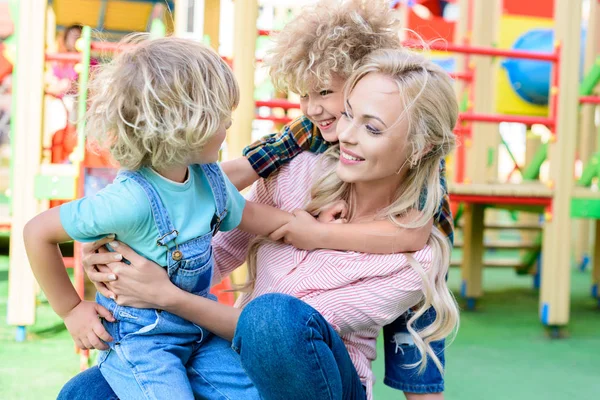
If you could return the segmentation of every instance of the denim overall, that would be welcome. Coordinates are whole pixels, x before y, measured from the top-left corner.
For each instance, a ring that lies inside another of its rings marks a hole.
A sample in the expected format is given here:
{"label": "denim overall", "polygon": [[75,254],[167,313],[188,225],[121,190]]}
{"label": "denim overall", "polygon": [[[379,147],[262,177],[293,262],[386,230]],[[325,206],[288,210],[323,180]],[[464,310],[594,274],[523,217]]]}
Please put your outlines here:
{"label": "denim overall", "polygon": [[[101,352],[98,364],[103,375],[121,400],[134,399],[192,399],[196,396],[204,398],[259,398],[250,380],[243,372],[237,356],[230,347],[230,343],[216,336],[199,326],[166,311],[119,306],[116,302],[98,294],[97,301],[114,315],[116,322],[103,321],[105,326],[115,341],[109,343],[110,350]],[[171,223],[166,209],[153,186],[139,172],[121,171],[114,181],[129,179],[136,183],[144,190],[150,203],[155,224],[159,234],[156,245],[165,247],[167,271],[171,281],[181,289],[199,296],[215,298],[209,294],[214,262],[212,252],[211,241],[226,214],[227,199],[225,182],[221,171],[217,164],[201,165],[213,192],[216,205],[216,213],[212,220],[210,232],[183,243],[177,242],[178,230]],[[211,376],[219,369],[214,367],[215,362],[226,363],[226,372],[221,365],[220,374],[227,373],[234,382],[222,382],[223,377],[215,377],[213,382]],[[227,390],[214,394],[216,385],[228,385]],[[232,395],[225,395],[228,390]]]}

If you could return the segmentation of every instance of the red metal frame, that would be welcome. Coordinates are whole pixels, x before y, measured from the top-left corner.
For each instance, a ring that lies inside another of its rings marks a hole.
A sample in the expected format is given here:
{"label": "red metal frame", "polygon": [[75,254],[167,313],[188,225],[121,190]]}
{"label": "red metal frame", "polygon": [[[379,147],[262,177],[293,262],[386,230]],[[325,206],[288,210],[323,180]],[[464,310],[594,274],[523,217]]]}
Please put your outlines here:
{"label": "red metal frame", "polygon": [[550,127],[554,126],[555,122],[552,118],[514,115],[488,114],[469,112],[459,114],[459,119],[462,121],[485,122],[491,123],[510,122],[515,122],[529,125],[536,124],[542,124]]}
{"label": "red metal frame", "polygon": [[290,109],[300,109],[300,105],[286,100],[278,99],[271,99],[273,100],[264,101],[260,100],[255,102],[257,107],[261,107],[282,108],[287,110]]}
{"label": "red metal frame", "polygon": [[579,101],[582,104],[600,104],[600,96],[584,96],[580,98]]}
{"label": "red metal frame", "polygon": [[451,194],[450,195],[451,201],[462,202],[476,204],[493,204],[516,205],[521,205],[542,206],[547,207],[551,205],[552,201],[552,197],[522,197],[508,196],[486,195]]}
{"label": "red metal frame", "polygon": [[524,51],[520,50],[511,50],[499,49],[488,47],[459,45],[450,43],[434,42],[423,44],[422,42],[409,40],[403,42],[402,45],[409,48],[418,49],[422,49],[425,47],[431,50],[450,52],[465,54],[480,55],[498,57],[505,57],[535,60],[557,62],[559,58],[557,52],[549,53]]}
{"label": "red metal frame", "polygon": [[82,58],[81,53],[47,53],[45,56],[45,61],[56,61],[72,63],[80,63]]}

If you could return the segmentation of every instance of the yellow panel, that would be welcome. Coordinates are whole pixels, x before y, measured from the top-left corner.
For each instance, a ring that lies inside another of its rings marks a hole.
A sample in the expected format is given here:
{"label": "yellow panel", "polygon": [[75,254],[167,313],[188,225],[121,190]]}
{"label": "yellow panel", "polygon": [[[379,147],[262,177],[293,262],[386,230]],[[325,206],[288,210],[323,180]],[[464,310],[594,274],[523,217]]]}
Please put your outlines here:
{"label": "yellow panel", "polygon": [[[528,103],[523,100],[515,93],[510,84],[506,70],[498,64],[498,69],[496,108],[498,113],[529,115],[538,115],[545,116],[548,112],[548,107],[535,105]],[[501,17],[498,47],[504,49],[510,49],[513,43],[524,33],[532,29],[539,28],[553,28],[553,20],[549,19],[517,16],[505,15]]]}
{"label": "yellow panel", "polygon": [[[108,3],[104,23],[104,28],[108,30],[125,31],[147,31],[147,25],[153,5],[150,3],[142,3],[110,0]],[[96,29],[101,9],[101,0],[53,0],[53,6],[56,16],[57,25],[67,26],[75,23],[79,23]]]}
{"label": "yellow panel", "polygon": [[55,12],[57,25],[68,26],[77,23],[84,25],[87,25],[96,28],[99,15],[101,0],[54,0],[52,4]]}
{"label": "yellow panel", "polygon": [[108,4],[105,21],[105,28],[109,30],[130,31],[137,31],[146,32],[148,22],[153,6],[151,3],[142,3],[114,1],[110,1]]}

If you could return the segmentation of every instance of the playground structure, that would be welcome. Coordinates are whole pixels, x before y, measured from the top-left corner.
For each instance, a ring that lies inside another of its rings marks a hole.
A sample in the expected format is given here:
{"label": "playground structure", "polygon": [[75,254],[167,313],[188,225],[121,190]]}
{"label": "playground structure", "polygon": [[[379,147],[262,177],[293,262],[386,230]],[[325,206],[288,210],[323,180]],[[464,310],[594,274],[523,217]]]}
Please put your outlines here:
{"label": "playground structure", "polygon": [[[451,52],[454,65],[452,72],[463,107],[456,131],[462,142],[451,164],[451,200],[463,204],[461,221],[463,256],[462,260],[463,294],[470,309],[482,295],[482,271],[484,264],[484,213],[490,207],[524,211],[543,216],[544,222],[537,225],[539,241],[496,244],[491,247],[529,248],[525,271],[529,273],[540,253],[544,270],[536,272],[541,284],[540,301],[540,319],[556,335],[569,321],[569,278],[571,261],[570,246],[565,245],[571,234],[571,217],[600,220],[600,195],[597,190],[600,154],[595,151],[594,104],[600,104],[600,97],[593,94],[600,75],[597,58],[600,54],[600,12],[597,0],[591,0],[584,61],[584,81],[579,86],[581,25],[581,0],[540,0],[527,7],[512,0],[476,1],[456,0],[461,16],[455,24],[434,16],[425,20],[400,2],[397,10],[405,26],[419,33],[429,44],[433,58]],[[90,59],[93,52],[109,53],[118,49],[112,42],[93,42],[90,27],[84,29],[78,53],[47,52],[46,39],[50,30],[46,10],[33,0],[21,0],[15,17],[18,54],[14,77],[12,153],[20,168],[13,170],[11,198],[12,210],[10,226],[13,232],[21,232],[25,223],[53,200],[72,199],[99,188],[108,181],[114,168],[107,160],[86,151],[84,121],[78,123],[76,147],[70,157],[71,164],[54,164],[48,161],[43,149],[43,72],[47,61],[79,63],[79,114],[84,114]],[[291,120],[286,112],[300,107],[288,99],[254,100],[257,37],[270,35],[270,31],[257,29],[258,0],[235,0],[232,67],[240,84],[241,98],[227,141],[227,155],[235,158],[251,140],[253,120],[266,120],[280,125]],[[54,0],[53,4],[57,27],[77,22],[103,28],[115,37],[129,31],[151,29],[152,2],[134,2],[129,6],[144,7],[143,18],[124,11],[125,1],[98,1],[76,14],[82,2]],[[547,144],[527,140],[530,168],[514,165],[530,183],[512,184],[498,182],[498,149],[502,140],[495,125],[502,122],[546,125],[551,135]],[[17,339],[24,340],[26,326],[34,323],[36,286],[28,265],[20,233],[11,235],[8,322],[17,327]],[[206,39],[214,48],[219,49],[220,28],[219,24],[220,0],[196,1],[193,18],[188,18],[189,0],[168,3],[175,15],[174,23],[165,23],[155,31]],[[531,60],[551,63],[547,87],[549,106],[536,97],[537,104],[521,99],[523,83],[514,91],[515,83],[502,68],[516,70],[515,60]],[[527,29],[554,28],[550,49],[512,49],[517,24],[521,35]],[[83,296],[83,275],[77,249],[71,261],[79,294]],[[578,138],[579,131],[579,158],[587,165],[577,187],[573,178]],[[597,298],[600,279],[600,257],[593,257],[593,295]],[[537,181],[542,160],[550,159],[549,181]],[[582,223],[579,242],[585,243],[591,229]],[[405,46],[420,48],[421,44],[405,37]],[[121,13],[130,17],[128,24],[113,18]],[[595,249],[600,252],[600,235],[596,235]],[[589,249],[582,246],[579,253],[589,255]],[[513,261],[496,266],[518,266]],[[500,67],[499,59],[504,59],[506,67]],[[435,41],[441,35],[447,42]],[[243,273],[233,279],[244,280]],[[519,222],[513,229],[526,226]],[[28,135],[15,135],[17,130]]]}

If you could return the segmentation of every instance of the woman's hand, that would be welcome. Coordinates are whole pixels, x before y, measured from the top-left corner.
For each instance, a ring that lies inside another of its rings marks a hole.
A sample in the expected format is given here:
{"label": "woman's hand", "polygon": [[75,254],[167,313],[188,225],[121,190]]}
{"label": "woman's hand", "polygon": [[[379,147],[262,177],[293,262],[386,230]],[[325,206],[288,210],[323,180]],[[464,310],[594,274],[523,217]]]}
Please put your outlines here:
{"label": "woman's hand", "polygon": [[177,291],[181,291],[170,280],[165,269],[157,264],[139,255],[128,246],[120,242],[109,242],[110,246],[124,258],[130,262],[129,265],[122,262],[114,262],[108,265],[113,274],[116,276],[116,280],[105,283],[107,289],[116,296],[115,300],[117,304],[139,308],[149,308],[164,309]]}
{"label": "woman's hand", "polygon": [[118,262],[122,260],[122,255],[115,252],[110,252],[106,249],[105,245],[113,241],[116,235],[110,235],[102,239],[91,243],[86,243],[82,245],[82,261],[83,267],[90,280],[101,294],[108,298],[115,299],[115,294],[107,287],[106,283],[111,282],[116,280],[116,276],[107,264]]}

